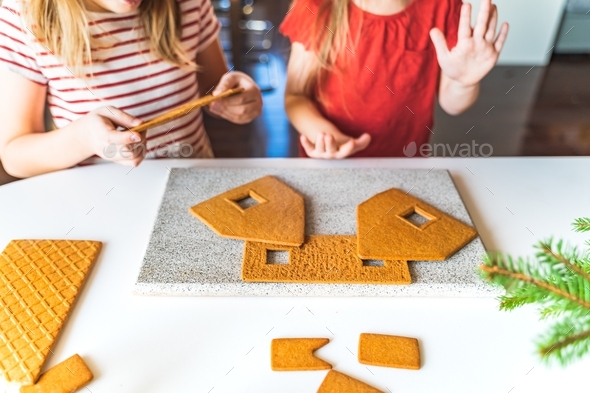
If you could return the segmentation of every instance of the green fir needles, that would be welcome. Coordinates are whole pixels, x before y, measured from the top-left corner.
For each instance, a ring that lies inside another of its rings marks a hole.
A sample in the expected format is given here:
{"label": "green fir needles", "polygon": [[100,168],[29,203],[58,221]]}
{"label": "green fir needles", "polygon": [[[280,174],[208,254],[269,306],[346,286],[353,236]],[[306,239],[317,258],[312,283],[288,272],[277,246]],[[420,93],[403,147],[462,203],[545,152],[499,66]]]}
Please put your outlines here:
{"label": "green fir needles", "polygon": [[[506,294],[500,297],[500,310],[512,310],[526,304],[536,304],[540,306],[541,319],[554,318],[558,321],[539,338],[537,344],[540,355],[545,360],[556,359],[561,365],[565,365],[587,354],[590,349],[590,250],[581,251],[574,247],[567,246],[563,242],[550,239],[537,243],[535,259],[514,258],[500,253],[489,253],[480,267],[484,278],[494,283],[502,285],[506,290]],[[590,232],[590,218],[579,218],[573,223],[574,231],[579,232]],[[586,243],[590,248],[590,240]]]}

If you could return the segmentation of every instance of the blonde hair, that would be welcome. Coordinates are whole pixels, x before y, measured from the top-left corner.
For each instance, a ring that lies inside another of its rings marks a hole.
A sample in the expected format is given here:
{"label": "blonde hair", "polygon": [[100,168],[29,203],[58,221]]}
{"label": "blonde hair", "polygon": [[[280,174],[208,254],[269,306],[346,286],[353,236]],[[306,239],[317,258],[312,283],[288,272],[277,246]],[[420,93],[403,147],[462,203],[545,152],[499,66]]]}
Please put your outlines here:
{"label": "blonde hair", "polygon": [[[82,0],[28,0],[23,3],[26,19],[30,29],[38,40],[50,51],[62,60],[65,66],[71,67],[73,73],[80,77],[85,77],[84,67],[93,64],[92,49],[93,41],[88,32],[89,20]],[[180,67],[196,68],[194,61],[188,58],[181,44],[182,32],[181,13],[177,0],[144,0],[139,7],[140,24],[144,32],[143,36],[148,39],[150,49],[155,56]]]}
{"label": "blonde hair", "polygon": [[[312,37],[311,48],[316,55],[316,63],[310,77],[306,83],[306,90],[310,93],[314,86],[319,86],[317,100],[325,105],[331,104],[323,92],[322,86],[328,73],[334,72],[341,77],[343,69],[336,66],[338,60],[342,55],[346,51],[354,52],[355,43],[350,34],[349,23],[349,7],[351,0],[324,0],[320,6],[316,20],[312,30]],[[346,65],[341,64],[342,68]]]}
{"label": "blonde hair", "polygon": [[340,54],[344,51],[347,46],[349,39],[348,9],[350,0],[324,0],[319,8],[318,16],[314,25],[312,46],[317,56],[318,66],[329,71],[333,69]]}

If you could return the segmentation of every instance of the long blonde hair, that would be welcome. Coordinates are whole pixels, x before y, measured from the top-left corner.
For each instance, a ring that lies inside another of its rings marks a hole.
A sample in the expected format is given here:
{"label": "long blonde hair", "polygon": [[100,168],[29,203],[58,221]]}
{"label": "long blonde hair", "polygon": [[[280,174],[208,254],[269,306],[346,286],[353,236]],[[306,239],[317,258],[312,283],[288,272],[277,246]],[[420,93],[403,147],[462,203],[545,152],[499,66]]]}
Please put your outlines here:
{"label": "long blonde hair", "polygon": [[[312,73],[306,84],[306,90],[310,93],[314,86],[320,86],[317,99],[325,105],[330,104],[321,87],[325,80],[326,75],[330,72],[335,72],[340,75],[343,69],[338,69],[336,65],[339,59],[345,51],[349,51],[353,54],[355,45],[350,33],[349,24],[349,7],[351,0],[324,0],[320,6],[316,20],[312,30],[312,37],[311,47],[316,55],[316,64]],[[342,63],[342,67],[346,66]]]}
{"label": "long blonde hair", "polygon": [[[60,59],[66,66],[70,67],[77,76],[85,77],[84,68],[93,63],[92,50],[93,39],[88,32],[89,20],[82,0],[28,0],[23,5],[28,26],[37,40]],[[196,68],[194,61],[188,58],[181,44],[182,32],[181,13],[177,0],[144,0],[139,7],[140,22],[144,32],[144,36],[149,40],[149,47],[155,56],[173,64],[183,67]]]}
{"label": "long blonde hair", "polygon": [[322,68],[329,70],[333,69],[339,56],[345,49],[348,43],[349,39],[348,7],[351,0],[324,0],[320,6],[316,20],[313,29],[313,36],[312,46],[317,55],[318,65]]}

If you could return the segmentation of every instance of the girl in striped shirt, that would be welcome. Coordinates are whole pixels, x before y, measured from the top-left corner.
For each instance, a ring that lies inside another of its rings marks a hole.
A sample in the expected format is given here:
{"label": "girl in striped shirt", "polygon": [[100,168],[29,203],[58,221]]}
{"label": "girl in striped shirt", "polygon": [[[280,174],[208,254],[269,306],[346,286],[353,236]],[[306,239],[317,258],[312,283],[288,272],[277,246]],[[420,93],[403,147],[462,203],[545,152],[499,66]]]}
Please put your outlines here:
{"label": "girl in striped shirt", "polygon": [[[228,71],[218,38],[219,24],[214,14],[209,0],[4,0],[0,8],[0,115],[3,124],[0,130],[0,158],[7,172],[16,177],[28,177],[73,166],[95,156],[129,166],[136,166],[146,157],[180,157],[209,158],[213,155],[200,110],[193,110],[187,116],[140,134],[126,130],[150,118],[208,93],[217,94],[229,88],[243,87],[244,93],[211,104],[208,109],[212,114],[239,124],[247,123],[260,114],[262,105],[260,91],[252,79],[242,73]],[[47,106],[56,129],[45,133],[44,110]]]}

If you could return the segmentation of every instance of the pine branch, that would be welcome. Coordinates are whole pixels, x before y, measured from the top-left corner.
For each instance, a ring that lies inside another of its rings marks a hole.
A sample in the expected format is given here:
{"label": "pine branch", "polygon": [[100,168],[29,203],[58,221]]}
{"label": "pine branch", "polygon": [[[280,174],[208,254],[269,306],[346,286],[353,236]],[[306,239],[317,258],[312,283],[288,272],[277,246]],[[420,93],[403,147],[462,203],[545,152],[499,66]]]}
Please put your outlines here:
{"label": "pine branch", "polygon": [[573,255],[568,257],[564,257],[562,253],[558,251],[554,252],[551,246],[551,241],[547,242],[543,242],[539,243],[539,248],[541,252],[548,256],[552,256],[557,261],[563,264],[565,268],[580,275],[587,281],[590,283],[590,274],[587,273],[574,263],[570,262],[570,261],[579,259],[577,255]]}
{"label": "pine branch", "polygon": [[590,329],[582,332],[565,338],[556,342],[549,347],[542,347],[538,350],[543,356],[563,350],[564,348],[577,342],[586,339],[590,339]]}
{"label": "pine branch", "polygon": [[[581,254],[577,248],[564,245],[563,241],[548,240],[540,242],[537,246],[536,260],[532,261],[520,258],[516,259],[502,254],[488,254],[480,268],[483,277],[492,282],[504,286],[507,294],[500,297],[500,309],[511,310],[526,304],[536,303],[540,305],[541,319],[552,317],[561,317],[561,321],[550,327],[538,345],[540,355],[544,360],[557,359],[563,366],[590,353],[590,249]],[[575,221],[573,225],[576,232],[590,232],[590,218],[582,218]],[[590,240],[586,243],[590,248]]]}
{"label": "pine branch", "polygon": [[507,294],[501,298],[501,309],[510,310],[528,303],[538,303],[547,305],[551,303],[557,306],[564,311],[574,311],[584,304],[590,304],[590,283],[586,282],[581,276],[563,273],[564,268],[562,264],[553,260],[543,263],[531,262],[522,258],[514,259],[509,256],[497,253],[488,255],[481,268],[483,277],[505,287]]}
{"label": "pine branch", "polygon": [[571,272],[579,275],[583,278],[590,283],[590,275],[579,266],[575,263],[570,262],[573,261],[577,261],[582,259],[578,255],[577,251],[574,249],[571,251],[569,256],[565,257],[561,251],[561,242],[559,242],[557,248],[556,252],[553,251],[552,246],[552,241],[550,240],[546,242],[540,242],[538,247],[541,251],[541,253],[549,257],[553,257],[556,261],[564,265],[565,268]]}
{"label": "pine branch", "polygon": [[562,320],[551,327],[540,341],[538,341],[539,349],[539,354],[547,361],[553,358],[557,359],[564,365],[587,354],[590,349],[590,310],[587,310],[585,315],[577,317],[567,317]]}
{"label": "pine branch", "polygon": [[573,225],[576,232],[586,232],[590,231],[590,218],[579,218],[574,221]]}
{"label": "pine branch", "polygon": [[489,274],[492,279],[494,275],[500,275],[510,279],[527,283],[547,291],[578,304],[583,307],[590,308],[590,302],[582,299],[556,286],[540,280],[531,277],[524,274],[500,268],[497,266],[480,265],[480,269]]}

